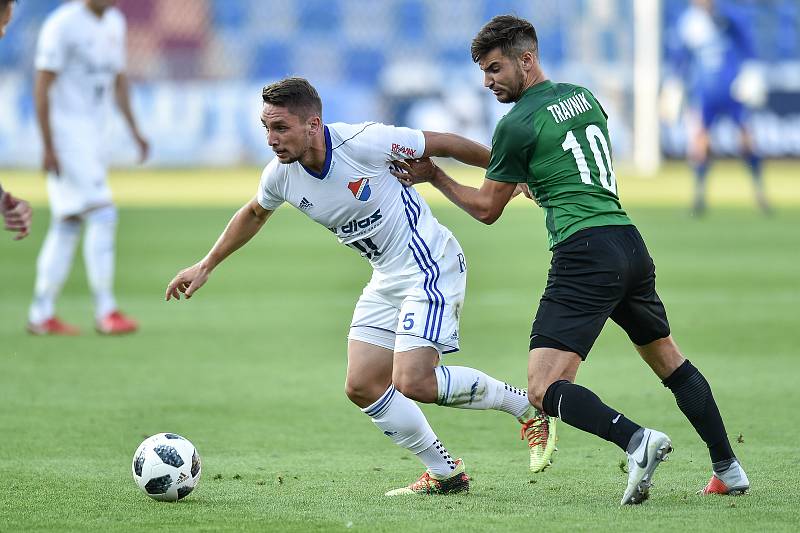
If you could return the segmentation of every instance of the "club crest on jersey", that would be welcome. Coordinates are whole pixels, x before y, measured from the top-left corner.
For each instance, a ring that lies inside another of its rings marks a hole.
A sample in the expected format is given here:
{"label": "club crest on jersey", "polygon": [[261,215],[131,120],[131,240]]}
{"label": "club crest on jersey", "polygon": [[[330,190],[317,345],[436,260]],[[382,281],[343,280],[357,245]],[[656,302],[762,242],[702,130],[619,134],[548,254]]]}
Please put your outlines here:
{"label": "club crest on jersey", "polygon": [[352,193],[356,199],[360,201],[364,201],[368,200],[371,194],[371,189],[369,185],[369,178],[360,178],[359,180],[348,182],[348,188]]}

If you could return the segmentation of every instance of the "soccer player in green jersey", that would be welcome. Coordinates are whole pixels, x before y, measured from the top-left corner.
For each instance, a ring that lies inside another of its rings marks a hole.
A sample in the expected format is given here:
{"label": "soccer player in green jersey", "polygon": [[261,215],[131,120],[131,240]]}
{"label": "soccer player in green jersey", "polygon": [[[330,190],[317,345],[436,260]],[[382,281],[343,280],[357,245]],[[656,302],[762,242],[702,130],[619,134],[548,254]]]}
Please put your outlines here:
{"label": "soccer player in green jersey", "polygon": [[523,192],[545,210],[545,222],[553,255],[547,282],[531,331],[528,373],[528,397],[533,405],[575,427],[617,444],[628,456],[629,479],[621,504],[638,504],[647,498],[655,468],[673,448],[666,434],[639,425],[607,405],[592,391],[574,383],[576,373],[609,317],[625,330],[642,358],[674,394],[679,407],[708,446],[714,474],[702,493],[737,494],[749,489],[748,478],[732,451],[718,407],[706,379],[681,353],[671,335],[666,313],[655,287],[655,267],[641,236],[620,204],[611,157],[606,113],[590,91],[580,86],[549,81],[539,66],[537,33],[528,21],[509,15],[495,17],[483,27],[472,42],[472,57],[484,73],[484,83],[500,102],[516,104],[497,124],[493,138],[490,164],[480,190],[459,184],[427,158],[402,161],[394,175],[406,185],[429,181],[451,201],[482,222],[490,224],[497,220],[516,191]]}

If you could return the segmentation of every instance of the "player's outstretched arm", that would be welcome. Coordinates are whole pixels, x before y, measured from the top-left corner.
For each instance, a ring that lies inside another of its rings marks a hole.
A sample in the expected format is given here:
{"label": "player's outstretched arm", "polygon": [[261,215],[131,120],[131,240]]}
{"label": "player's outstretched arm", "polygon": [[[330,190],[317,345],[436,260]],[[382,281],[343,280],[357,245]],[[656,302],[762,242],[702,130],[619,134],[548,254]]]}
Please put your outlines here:
{"label": "player's outstretched arm", "polygon": [[438,189],[451,201],[476,219],[486,224],[492,224],[498,219],[517,188],[517,183],[497,182],[486,178],[480,189],[460,184],[454,180],[428,158],[394,161],[399,170],[389,170],[393,175],[398,178],[403,185],[410,186],[419,183],[428,182]]}
{"label": "player's outstretched arm", "polygon": [[264,209],[255,198],[238,210],[205,258],[196,264],[179,272],[168,285],[165,295],[166,300],[174,299],[179,300],[182,292],[188,300],[200,287],[205,284],[214,268],[230,255],[250,240],[261,228],[270,216],[272,211]]}
{"label": "player's outstretched arm", "polygon": [[448,157],[453,158],[463,163],[482,168],[487,168],[490,160],[491,153],[489,148],[482,144],[453,133],[443,133],[427,131],[423,131],[425,139],[425,149],[423,157]]}

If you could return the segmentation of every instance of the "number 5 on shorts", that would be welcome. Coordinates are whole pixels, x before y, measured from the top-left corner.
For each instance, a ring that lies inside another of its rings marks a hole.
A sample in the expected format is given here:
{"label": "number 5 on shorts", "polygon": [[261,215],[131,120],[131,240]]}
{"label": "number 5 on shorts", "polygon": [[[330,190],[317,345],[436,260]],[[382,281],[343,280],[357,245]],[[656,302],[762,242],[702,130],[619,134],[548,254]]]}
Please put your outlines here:
{"label": "number 5 on shorts", "polygon": [[414,321],[412,317],[414,316],[414,312],[409,312],[411,313],[407,313],[402,321],[404,330],[407,331],[411,330],[414,326]]}

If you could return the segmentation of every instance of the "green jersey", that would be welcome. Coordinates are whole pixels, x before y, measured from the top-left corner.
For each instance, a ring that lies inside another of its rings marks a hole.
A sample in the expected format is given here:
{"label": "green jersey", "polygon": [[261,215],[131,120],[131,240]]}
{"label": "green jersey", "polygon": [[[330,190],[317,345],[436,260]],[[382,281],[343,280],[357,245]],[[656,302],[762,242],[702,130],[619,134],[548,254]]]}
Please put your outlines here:
{"label": "green jersey", "polygon": [[545,210],[545,221],[551,248],[579,230],[591,227],[633,224],[619,203],[616,180],[612,165],[607,126],[607,115],[589,90],[575,85],[545,81],[527,89],[511,110],[497,123],[492,140],[491,160],[485,177],[500,182],[527,183],[536,202]]}

